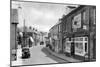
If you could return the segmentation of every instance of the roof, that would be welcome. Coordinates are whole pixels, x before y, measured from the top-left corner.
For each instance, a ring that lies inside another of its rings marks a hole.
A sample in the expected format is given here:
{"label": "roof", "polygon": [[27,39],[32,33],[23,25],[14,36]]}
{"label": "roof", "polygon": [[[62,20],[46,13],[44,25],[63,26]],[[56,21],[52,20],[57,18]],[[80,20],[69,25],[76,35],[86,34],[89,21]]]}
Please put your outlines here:
{"label": "roof", "polygon": [[[64,17],[59,20],[62,20],[67,17],[78,11],[84,7],[86,6],[84,5],[82,5],[78,7],[73,10],[68,14],[63,16]],[[62,22],[59,22],[55,24],[50,30],[56,26],[57,25],[61,23]]]}
{"label": "roof", "polygon": [[78,11],[87,6],[83,5],[80,5],[80,6],[76,8],[66,15],[63,16],[61,20],[66,19],[64,18],[68,17]]}

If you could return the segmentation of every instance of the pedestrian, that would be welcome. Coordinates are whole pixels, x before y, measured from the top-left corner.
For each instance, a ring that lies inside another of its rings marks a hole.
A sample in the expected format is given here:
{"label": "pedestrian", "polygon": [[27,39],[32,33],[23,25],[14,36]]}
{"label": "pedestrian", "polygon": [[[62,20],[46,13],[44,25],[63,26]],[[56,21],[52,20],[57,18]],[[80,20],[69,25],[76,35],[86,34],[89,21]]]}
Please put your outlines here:
{"label": "pedestrian", "polygon": [[22,39],[23,35],[20,31],[18,35],[18,45],[22,45]]}
{"label": "pedestrian", "polygon": [[32,45],[34,41],[32,37],[30,35],[29,40],[29,47],[32,47]]}

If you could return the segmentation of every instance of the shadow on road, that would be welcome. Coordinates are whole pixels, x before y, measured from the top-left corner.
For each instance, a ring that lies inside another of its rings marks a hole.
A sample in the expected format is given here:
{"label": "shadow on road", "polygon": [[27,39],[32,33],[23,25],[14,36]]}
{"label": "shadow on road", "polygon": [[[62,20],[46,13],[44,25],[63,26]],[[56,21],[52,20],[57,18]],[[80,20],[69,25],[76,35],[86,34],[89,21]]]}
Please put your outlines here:
{"label": "shadow on road", "polygon": [[43,46],[42,50],[43,54],[44,52],[47,58],[48,57],[55,61],[59,63],[64,63],[67,62],[63,60],[59,58],[58,58],[50,53],[45,46],[44,48]]}

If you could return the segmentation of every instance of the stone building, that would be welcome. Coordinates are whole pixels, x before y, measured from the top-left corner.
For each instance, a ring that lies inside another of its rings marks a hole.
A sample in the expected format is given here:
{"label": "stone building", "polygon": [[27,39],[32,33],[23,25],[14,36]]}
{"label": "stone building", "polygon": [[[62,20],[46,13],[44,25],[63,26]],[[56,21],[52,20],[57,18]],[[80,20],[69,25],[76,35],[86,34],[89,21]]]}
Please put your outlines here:
{"label": "stone building", "polygon": [[63,50],[62,48],[63,52],[67,55],[70,55],[76,57],[76,58],[86,60],[86,59],[91,60],[96,59],[96,20],[95,22],[96,18],[95,20],[96,16],[96,7],[94,6],[87,6],[81,5],[83,6],[80,6],[76,8],[68,14],[62,17],[61,21],[62,29],[62,42]]}
{"label": "stone building", "polygon": [[60,30],[60,23],[58,23],[52,27],[49,31],[51,42],[50,42],[52,46],[52,48],[53,50],[58,53],[60,49],[59,46],[60,48],[60,39],[59,38],[61,34],[59,34]]}

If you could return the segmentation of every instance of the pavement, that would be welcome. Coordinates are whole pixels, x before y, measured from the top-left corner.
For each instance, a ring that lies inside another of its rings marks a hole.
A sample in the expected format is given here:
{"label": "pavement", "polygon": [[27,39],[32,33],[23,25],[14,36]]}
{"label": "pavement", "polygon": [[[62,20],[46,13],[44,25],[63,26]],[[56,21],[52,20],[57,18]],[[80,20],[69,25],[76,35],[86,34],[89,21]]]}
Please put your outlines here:
{"label": "pavement", "polygon": [[82,62],[82,60],[79,60],[72,57],[69,57],[64,54],[54,52],[48,48],[46,48],[48,52],[57,57],[63,60],[70,62],[70,63],[75,62]]}
{"label": "pavement", "polygon": [[18,46],[17,53],[17,60],[15,61],[10,62],[13,64],[10,66],[15,66],[28,65],[33,65],[42,64],[46,64],[59,63],[66,63],[77,62],[81,62],[81,60],[78,60],[72,57],[68,57],[63,54],[57,53],[50,50],[49,48],[45,47],[45,45],[39,45],[39,44],[36,46],[34,46],[30,48],[31,57],[27,59],[23,59],[21,58],[22,54],[22,51],[21,46]]}

